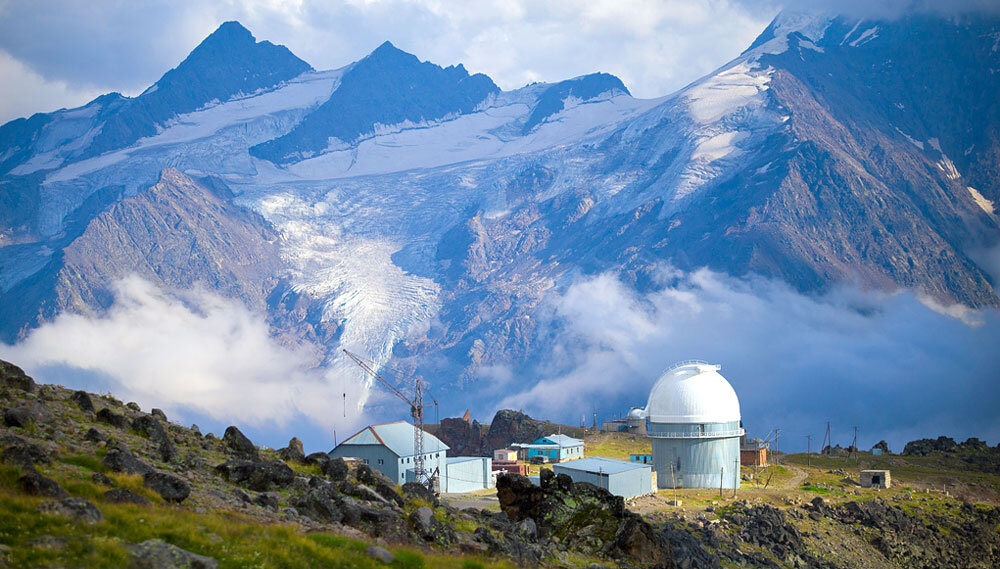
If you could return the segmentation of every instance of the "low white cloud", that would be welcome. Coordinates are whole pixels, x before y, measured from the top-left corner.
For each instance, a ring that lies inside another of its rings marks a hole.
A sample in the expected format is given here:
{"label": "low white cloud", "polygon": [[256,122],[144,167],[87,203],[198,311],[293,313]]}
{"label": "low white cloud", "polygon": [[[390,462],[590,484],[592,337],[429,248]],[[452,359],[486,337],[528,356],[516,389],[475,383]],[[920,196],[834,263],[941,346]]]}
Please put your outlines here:
{"label": "low white cloud", "polygon": [[0,123],[19,117],[26,117],[37,112],[45,112],[64,107],[75,107],[85,104],[101,93],[91,88],[73,86],[65,80],[48,80],[29,68],[5,51],[0,50]]}
{"label": "low white cloud", "polygon": [[[353,367],[314,368],[311,352],[303,348],[292,348],[276,343],[264,318],[234,300],[223,298],[203,288],[186,291],[163,291],[139,277],[130,277],[114,284],[115,301],[106,314],[96,317],[65,313],[30,333],[24,340],[14,346],[0,345],[0,358],[16,362],[42,382],[62,381],[65,370],[82,370],[102,379],[105,387],[118,397],[139,402],[144,408],[160,407],[181,418],[190,415],[253,427],[310,423],[326,431],[337,424],[346,430],[362,421],[353,402],[359,401],[363,388]],[[344,405],[344,394],[350,404]]]}
{"label": "low white cloud", "polygon": [[883,437],[896,447],[916,436],[975,436],[995,440],[1000,438],[1000,420],[994,410],[1000,394],[1000,352],[995,348],[1000,335],[1000,317],[996,310],[970,311],[936,305],[933,311],[911,293],[888,294],[868,293],[844,287],[820,296],[800,294],[783,283],[757,278],[742,280],[702,270],[687,274],[665,269],[662,289],[640,294],[609,273],[576,282],[554,301],[556,331],[543,331],[555,339],[542,364],[521,374],[540,378],[507,395],[496,407],[522,409],[536,416],[573,422],[596,407],[600,416],[625,413],[632,404],[644,406],[650,388],[663,369],[677,361],[695,358],[719,363],[740,396],[744,420],[751,434],[762,435],[776,427],[784,429],[788,446],[804,448],[806,434],[822,433],[826,420],[833,420],[838,442],[845,443],[851,426],[859,425],[863,444],[873,444]]}

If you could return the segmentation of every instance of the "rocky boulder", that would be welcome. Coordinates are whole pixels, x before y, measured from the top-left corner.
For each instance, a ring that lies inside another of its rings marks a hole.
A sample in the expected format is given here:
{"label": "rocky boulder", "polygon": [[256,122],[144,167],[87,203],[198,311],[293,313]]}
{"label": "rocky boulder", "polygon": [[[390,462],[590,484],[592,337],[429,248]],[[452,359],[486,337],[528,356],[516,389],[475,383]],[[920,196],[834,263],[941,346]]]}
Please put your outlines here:
{"label": "rocky boulder", "polygon": [[7,427],[14,427],[27,428],[37,423],[45,422],[51,420],[52,415],[45,407],[37,403],[7,409],[4,413],[4,422]]}
{"label": "rocky boulder", "polygon": [[331,459],[321,463],[320,468],[324,475],[334,482],[342,481],[347,479],[349,471],[347,463],[341,458],[331,458]]}
{"label": "rocky boulder", "polygon": [[433,491],[423,485],[416,482],[407,482],[402,487],[404,496],[409,499],[417,499],[427,503],[433,506],[437,506],[439,502]]}
{"label": "rocky boulder", "polygon": [[225,431],[223,438],[223,442],[229,451],[236,456],[248,460],[259,461],[259,452],[255,445],[235,426],[229,426]]}
{"label": "rocky boulder", "polygon": [[70,401],[76,404],[82,411],[93,412],[95,409],[93,402],[90,396],[86,391],[78,390],[73,393],[70,397]]}
{"label": "rocky boulder", "polygon": [[62,498],[64,499],[45,502],[38,506],[37,511],[48,514],[59,515],[69,517],[75,520],[91,523],[95,523],[103,520],[103,515],[92,503],[85,499],[81,498]]}
{"label": "rocky boulder", "polygon": [[150,505],[150,501],[143,496],[129,490],[128,489],[116,488],[104,492],[104,497],[107,502],[112,503],[127,503],[139,505]]}
{"label": "rocky boulder", "polygon": [[291,504],[301,514],[317,520],[332,523],[339,523],[345,520],[345,503],[343,498],[330,484],[318,487],[312,488],[291,500]]}
{"label": "rocky boulder", "polygon": [[175,546],[158,539],[144,541],[140,544],[129,546],[131,557],[130,569],[217,569],[220,564],[213,558],[199,555]]}
{"label": "rocky boulder", "polygon": [[118,429],[124,430],[128,428],[129,424],[127,418],[114,412],[107,408],[102,408],[96,415],[97,420],[112,426]]}
{"label": "rocky boulder", "polygon": [[958,446],[954,439],[945,436],[941,436],[936,439],[925,438],[909,442],[904,446],[903,456],[926,456],[935,452],[953,452],[958,450]]}
{"label": "rocky boulder", "polygon": [[34,470],[30,470],[20,477],[19,482],[24,492],[30,495],[57,498],[61,498],[68,497],[68,493],[56,482],[40,474]]}
{"label": "rocky boulder", "polygon": [[358,482],[371,488],[381,496],[398,506],[402,507],[403,503],[402,498],[396,490],[396,486],[388,477],[366,465],[362,464],[356,470],[355,475]]}
{"label": "rocky boulder", "polygon": [[237,459],[232,459],[217,466],[216,471],[229,481],[246,486],[252,490],[261,492],[276,488],[283,488],[292,484],[295,479],[295,472],[286,464],[280,460],[260,461],[253,461]]}
{"label": "rocky boulder", "polygon": [[14,439],[13,444],[4,450],[3,455],[3,462],[19,466],[23,468],[32,468],[37,464],[47,464],[51,463],[51,455],[46,449],[36,444],[30,443],[25,440],[18,437]]}
{"label": "rocky boulder", "polygon": [[296,437],[293,437],[289,442],[288,446],[278,450],[278,454],[281,459],[286,461],[305,462],[305,456],[302,441]]}
{"label": "rocky boulder", "polygon": [[31,393],[35,391],[36,385],[32,378],[26,375],[24,371],[19,367],[9,362],[0,360],[0,385]]}
{"label": "rocky boulder", "polygon": [[152,467],[137,458],[125,449],[117,448],[109,450],[102,460],[102,464],[116,472],[122,472],[130,474],[135,474],[144,475],[152,471]]}
{"label": "rocky boulder", "polygon": [[175,475],[163,472],[151,471],[143,475],[144,486],[158,493],[165,501],[179,503],[186,499],[190,494],[191,489],[190,484],[181,478]]}
{"label": "rocky boulder", "polygon": [[672,550],[666,539],[638,515],[627,510],[621,497],[613,495],[605,489],[586,483],[575,483],[566,475],[555,476],[551,470],[541,470],[540,486],[533,485],[526,477],[515,474],[506,474],[499,477],[497,483],[497,493],[502,511],[514,522],[530,519],[535,523],[540,538],[558,541],[566,547],[597,555],[647,565],[673,566]]}
{"label": "rocky boulder", "polygon": [[141,415],[132,421],[131,426],[132,429],[147,437],[156,444],[159,455],[164,462],[169,462],[177,456],[177,452],[165,429],[160,421],[151,415]]}
{"label": "rocky boulder", "polygon": [[449,526],[437,520],[434,510],[427,506],[423,506],[418,508],[410,514],[409,519],[411,525],[413,529],[423,540],[444,546],[449,545],[457,541],[457,537],[453,529]]}

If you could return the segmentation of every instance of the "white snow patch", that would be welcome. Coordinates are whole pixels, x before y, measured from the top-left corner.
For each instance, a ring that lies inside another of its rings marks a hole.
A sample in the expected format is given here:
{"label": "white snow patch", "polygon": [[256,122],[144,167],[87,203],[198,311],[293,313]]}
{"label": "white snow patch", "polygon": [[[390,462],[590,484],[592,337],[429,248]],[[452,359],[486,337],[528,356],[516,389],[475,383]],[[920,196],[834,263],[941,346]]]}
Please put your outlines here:
{"label": "white snow patch", "polygon": [[995,210],[993,202],[984,197],[980,192],[971,186],[966,186],[976,204],[985,212],[991,215],[995,214]]}
{"label": "white snow patch", "polygon": [[708,162],[714,161],[731,154],[738,150],[733,143],[741,133],[735,131],[730,131],[710,137],[699,142],[691,156],[692,161],[702,160]]}
{"label": "white snow patch", "polygon": [[176,117],[160,132],[154,136],[140,139],[134,146],[71,164],[48,175],[44,183],[48,184],[70,180],[97,171],[126,159],[134,152],[155,147],[183,143],[206,138],[227,127],[249,121],[258,117],[294,109],[311,107],[326,101],[339,82],[343,69],[303,74],[277,89],[248,98],[236,99]]}
{"label": "white snow patch", "polygon": [[931,138],[927,141],[931,146],[932,147],[939,152],[943,152],[942,151],[940,144],[939,139],[935,137],[936,138]]}
{"label": "white snow patch", "polygon": [[942,156],[941,160],[937,162],[937,167],[945,174],[948,179],[957,180],[961,178],[961,176],[954,164],[947,156]]}
{"label": "white snow patch", "polygon": [[757,102],[760,94],[767,90],[773,69],[757,70],[749,60],[745,59],[736,64],[704,79],[688,88],[683,95],[687,102],[690,115],[697,121],[701,123],[715,122],[741,108]]}
{"label": "white snow patch", "polygon": [[849,43],[849,46],[854,47],[858,47],[867,43],[878,37],[879,26],[875,26],[866,30],[857,38]]}
{"label": "white snow patch", "polygon": [[842,47],[855,32],[864,20],[860,18],[855,24],[849,32],[845,35],[840,43]]}
{"label": "white snow patch", "polygon": [[922,150],[924,149],[924,143],[913,138],[907,134],[897,127],[893,127],[912,144],[916,147]]}

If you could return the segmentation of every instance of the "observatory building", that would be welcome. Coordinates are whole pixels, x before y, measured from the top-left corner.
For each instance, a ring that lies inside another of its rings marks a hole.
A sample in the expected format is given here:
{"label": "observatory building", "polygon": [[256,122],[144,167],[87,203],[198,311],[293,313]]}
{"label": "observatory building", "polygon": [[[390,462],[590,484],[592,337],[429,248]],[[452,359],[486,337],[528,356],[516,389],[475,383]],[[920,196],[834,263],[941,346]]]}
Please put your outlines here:
{"label": "observatory building", "polygon": [[686,361],[671,367],[663,374],[652,388],[645,412],[647,436],[652,439],[652,457],[658,488],[737,488],[739,484],[740,438],[743,433],[740,423],[741,416],[738,398],[733,388],[719,372],[721,366],[699,361]]}

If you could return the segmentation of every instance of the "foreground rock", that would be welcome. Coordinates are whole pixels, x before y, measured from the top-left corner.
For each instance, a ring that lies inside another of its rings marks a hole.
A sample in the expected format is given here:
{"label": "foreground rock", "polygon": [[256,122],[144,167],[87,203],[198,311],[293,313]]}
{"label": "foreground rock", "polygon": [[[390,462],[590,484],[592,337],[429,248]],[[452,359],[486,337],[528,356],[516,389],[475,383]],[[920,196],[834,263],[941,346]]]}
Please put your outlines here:
{"label": "foreground rock", "polygon": [[117,448],[109,451],[105,456],[101,463],[115,472],[144,475],[154,469],[131,454],[126,450]]}
{"label": "foreground rock", "polygon": [[150,438],[156,445],[161,459],[165,462],[169,462],[176,457],[177,452],[164,427],[153,415],[142,415],[133,420],[131,424],[132,429]]}
{"label": "foreground rock", "polygon": [[130,569],[217,569],[220,564],[213,558],[196,554],[185,550],[158,539],[152,539],[137,545],[130,545],[131,558]]}
{"label": "foreground rock", "polygon": [[64,498],[64,499],[46,502],[42,503],[37,509],[40,512],[44,513],[69,517],[75,520],[91,523],[95,523],[103,520],[103,516],[99,510],[93,504],[87,500],[82,498]]}
{"label": "foreground rock", "polygon": [[230,426],[225,430],[223,441],[226,446],[235,456],[248,460],[259,461],[259,452],[255,445],[235,426]]}
{"label": "foreground rock", "polygon": [[152,471],[146,473],[143,478],[145,487],[157,492],[165,501],[179,503],[186,499],[190,494],[191,489],[189,484],[184,480],[174,475],[164,472]]}
{"label": "foreground rock", "polygon": [[30,495],[58,498],[68,497],[67,492],[56,482],[40,474],[34,470],[29,470],[18,480],[24,492]]}
{"label": "foreground rock", "polygon": [[302,441],[296,437],[293,437],[289,442],[288,446],[282,449],[278,450],[278,454],[281,459],[286,461],[305,462],[305,457],[304,450]]}
{"label": "foreground rock", "polygon": [[4,360],[0,360],[0,385],[9,387],[30,393],[35,391],[36,385],[32,378],[26,375],[24,371],[18,366]]}
{"label": "foreground rock", "polygon": [[104,497],[107,502],[114,503],[128,503],[147,506],[151,504],[148,499],[127,489],[116,488],[105,492]]}
{"label": "foreground rock", "polygon": [[501,508],[511,521],[518,522],[529,519],[535,523],[539,538],[558,541],[568,548],[632,563],[662,567],[674,567],[673,554],[669,543],[648,523],[639,516],[627,510],[621,497],[615,496],[606,490],[587,483],[574,483],[567,475],[557,475],[547,469],[541,471],[540,486],[533,485],[526,477],[519,475],[502,475],[497,480],[497,493]]}

